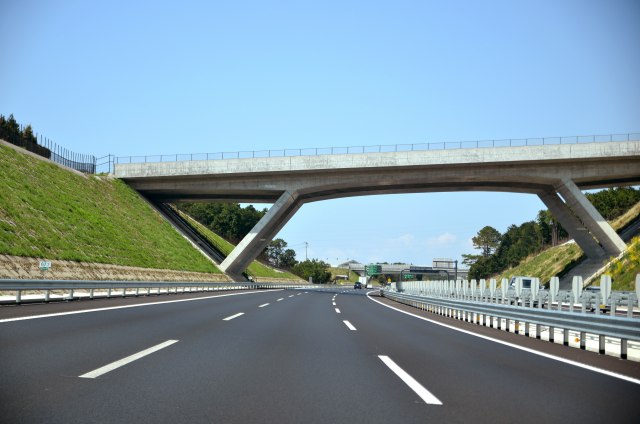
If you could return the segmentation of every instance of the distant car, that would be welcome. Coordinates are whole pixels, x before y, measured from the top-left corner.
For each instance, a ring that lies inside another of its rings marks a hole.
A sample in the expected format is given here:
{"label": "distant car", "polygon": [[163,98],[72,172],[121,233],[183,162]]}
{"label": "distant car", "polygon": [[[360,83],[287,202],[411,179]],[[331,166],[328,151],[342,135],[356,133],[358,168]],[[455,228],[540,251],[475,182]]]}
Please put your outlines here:
{"label": "distant car", "polygon": [[360,282],[356,282],[354,285],[354,289],[362,289],[362,284]]}

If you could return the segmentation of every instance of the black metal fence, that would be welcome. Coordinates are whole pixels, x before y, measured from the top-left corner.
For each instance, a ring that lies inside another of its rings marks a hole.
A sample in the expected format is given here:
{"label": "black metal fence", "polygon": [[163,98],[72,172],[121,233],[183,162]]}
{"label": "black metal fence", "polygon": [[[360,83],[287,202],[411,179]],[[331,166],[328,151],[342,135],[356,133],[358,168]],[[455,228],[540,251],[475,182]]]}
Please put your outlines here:
{"label": "black metal fence", "polygon": [[62,165],[81,172],[91,174],[95,173],[96,169],[96,157],[92,155],[80,154],[67,149],[40,135],[35,135],[33,139],[21,135],[24,130],[21,125],[19,134],[8,131],[0,127],[0,139],[10,143]]}

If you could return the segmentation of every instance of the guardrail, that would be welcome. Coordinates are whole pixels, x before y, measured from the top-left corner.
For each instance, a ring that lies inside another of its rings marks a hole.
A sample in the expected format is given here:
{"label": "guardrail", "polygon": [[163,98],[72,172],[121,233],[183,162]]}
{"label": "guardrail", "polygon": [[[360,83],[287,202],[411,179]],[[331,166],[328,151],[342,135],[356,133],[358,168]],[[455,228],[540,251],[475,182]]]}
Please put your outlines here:
{"label": "guardrail", "polygon": [[[89,299],[151,295],[187,293],[213,291],[264,289],[278,289],[305,288],[309,285],[302,285],[279,283],[263,283],[249,282],[245,283],[183,282],[154,282],[132,281],[87,281],[65,280],[0,280],[0,291],[16,292],[15,299],[0,303],[20,304],[31,301],[40,302],[49,302],[55,300],[62,300],[67,301],[85,298]],[[38,298],[33,300],[23,299],[23,291],[44,291],[44,298]],[[51,291],[62,291],[62,295],[51,296]],[[80,294],[81,289],[85,292]],[[102,289],[102,292],[95,292]]]}
{"label": "guardrail", "polygon": [[636,277],[636,292],[611,291],[611,278],[606,275],[601,277],[600,286],[583,289],[583,277],[575,276],[572,282],[572,291],[559,290],[559,281],[558,277],[551,278],[549,288],[541,288],[537,278],[532,278],[531,288],[524,288],[522,278],[518,277],[511,287],[507,279],[502,280],[499,287],[495,279],[487,280],[425,281],[403,282],[397,283],[398,291],[403,291],[433,296],[507,304],[516,304],[527,307],[547,305],[548,309],[553,305],[565,305],[572,311],[579,308],[583,313],[588,309],[596,312],[607,311],[612,315],[616,314],[619,308],[624,307],[629,317],[633,316],[633,307],[638,305],[638,300],[640,296],[640,273]]}
{"label": "guardrail", "polygon": [[636,279],[636,292],[610,292],[610,278],[602,276],[600,292],[582,292],[581,278],[575,278],[571,292],[557,290],[557,278],[552,279],[550,290],[523,289],[521,279],[514,288],[507,288],[507,279],[503,280],[500,290],[496,290],[496,281],[491,279],[488,290],[484,279],[477,286],[475,281],[441,281],[402,283],[397,291],[387,288],[380,293],[392,300],[441,315],[509,331],[512,323],[516,334],[520,333],[520,324],[524,324],[524,336],[531,336],[532,324],[536,339],[541,339],[542,332],[548,332],[548,340],[555,343],[555,329],[562,329],[562,343],[569,346],[569,331],[579,332],[580,349],[586,349],[587,334],[595,334],[598,339],[598,352],[604,355],[606,337],[620,339],[620,357],[627,360],[629,340],[640,341],[640,320],[634,310],[640,296],[640,274]]}
{"label": "guardrail", "polygon": [[531,138],[515,139],[502,139],[467,141],[419,143],[407,144],[336,147],[313,148],[282,149],[251,151],[155,155],[114,157],[110,155],[108,161],[109,169],[115,164],[148,163],[206,160],[215,160],[307,156],[350,154],[400,152],[409,151],[445,150],[472,148],[516,147],[529,146],[615,142],[640,140],[640,133],[619,134]]}

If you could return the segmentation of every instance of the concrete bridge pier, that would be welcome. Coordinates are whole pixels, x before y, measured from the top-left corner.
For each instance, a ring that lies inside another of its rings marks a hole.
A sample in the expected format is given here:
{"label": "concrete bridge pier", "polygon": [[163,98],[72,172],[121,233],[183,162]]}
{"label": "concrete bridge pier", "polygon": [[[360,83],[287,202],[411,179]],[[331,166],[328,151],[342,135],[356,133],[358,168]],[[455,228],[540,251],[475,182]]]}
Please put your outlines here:
{"label": "concrete bridge pier", "polygon": [[581,222],[576,217],[569,208],[556,193],[552,191],[537,194],[542,202],[547,206],[549,210],[562,226],[580,247],[588,258],[593,259],[602,259],[605,255],[605,251],[592,236]]}
{"label": "concrete bridge pier", "polygon": [[582,222],[589,231],[599,242],[608,256],[617,256],[626,249],[626,244],[590,202],[573,181],[569,179],[565,179],[556,185],[556,189],[564,199],[567,205]]}
{"label": "concrete bridge pier", "polygon": [[242,273],[260,254],[267,246],[280,230],[298,210],[302,204],[299,200],[296,192],[285,191],[272,206],[269,210],[254,227],[233,250],[220,265],[221,270],[235,280],[240,281],[244,280]]}

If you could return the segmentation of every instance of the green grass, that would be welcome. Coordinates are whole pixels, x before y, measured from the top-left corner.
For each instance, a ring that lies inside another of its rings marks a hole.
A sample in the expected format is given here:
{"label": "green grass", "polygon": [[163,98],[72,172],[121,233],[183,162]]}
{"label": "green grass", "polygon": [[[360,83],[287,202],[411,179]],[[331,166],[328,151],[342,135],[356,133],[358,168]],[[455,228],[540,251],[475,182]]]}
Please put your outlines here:
{"label": "green grass", "polygon": [[[186,214],[179,210],[178,212],[182,218],[188,221],[191,226],[211,243],[222,253],[226,256],[229,255],[235,246]],[[288,272],[283,272],[276,270],[257,261],[253,261],[246,271],[248,275],[259,277],[263,277],[289,279],[299,280],[300,278]]]}
{"label": "green grass", "polygon": [[635,290],[635,283],[636,275],[640,274],[640,236],[633,239],[628,245],[629,247],[620,260],[614,261],[604,273],[611,276],[612,280],[612,290],[631,291]]}
{"label": "green grass", "polygon": [[0,253],[17,256],[32,257],[165,269],[217,273],[221,272],[177,232],[134,191],[121,181],[99,176],[83,177],[46,162],[35,159],[4,146],[0,146]]}
{"label": "green grass", "polygon": [[579,259],[584,254],[576,243],[568,243],[562,245],[553,247],[546,250],[537,255],[533,255],[527,258],[515,267],[508,269],[502,273],[495,277],[499,283],[504,278],[509,278],[513,276],[534,276],[539,278],[542,283],[546,283],[554,276],[561,275],[565,269]]}

